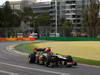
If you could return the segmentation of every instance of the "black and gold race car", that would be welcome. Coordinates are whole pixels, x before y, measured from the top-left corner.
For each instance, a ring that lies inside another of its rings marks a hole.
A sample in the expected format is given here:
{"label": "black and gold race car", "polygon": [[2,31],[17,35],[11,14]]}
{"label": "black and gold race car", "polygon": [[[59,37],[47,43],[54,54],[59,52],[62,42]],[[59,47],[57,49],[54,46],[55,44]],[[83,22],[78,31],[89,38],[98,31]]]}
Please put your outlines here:
{"label": "black and gold race car", "polygon": [[35,63],[44,65],[48,67],[49,66],[55,67],[55,66],[59,67],[57,66],[63,66],[61,65],[68,67],[77,66],[77,62],[73,60],[73,57],[69,55],[65,57],[57,54],[51,53],[45,53],[45,48],[37,48],[37,52],[34,52],[29,55],[29,63]]}

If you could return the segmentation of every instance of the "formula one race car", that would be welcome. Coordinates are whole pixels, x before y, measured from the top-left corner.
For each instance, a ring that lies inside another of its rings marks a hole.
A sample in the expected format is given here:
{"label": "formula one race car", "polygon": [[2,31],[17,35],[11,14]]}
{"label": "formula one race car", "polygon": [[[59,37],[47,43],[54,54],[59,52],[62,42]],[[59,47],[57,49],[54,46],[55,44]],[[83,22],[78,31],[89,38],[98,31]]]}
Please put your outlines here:
{"label": "formula one race car", "polygon": [[68,67],[77,66],[77,62],[73,60],[72,56],[69,55],[65,57],[60,55],[51,53],[47,53],[45,52],[45,48],[39,48],[38,47],[37,52],[34,53],[34,52],[29,55],[29,63],[33,63],[42,64],[48,67],[48,66],[52,66],[53,67],[62,65]]}

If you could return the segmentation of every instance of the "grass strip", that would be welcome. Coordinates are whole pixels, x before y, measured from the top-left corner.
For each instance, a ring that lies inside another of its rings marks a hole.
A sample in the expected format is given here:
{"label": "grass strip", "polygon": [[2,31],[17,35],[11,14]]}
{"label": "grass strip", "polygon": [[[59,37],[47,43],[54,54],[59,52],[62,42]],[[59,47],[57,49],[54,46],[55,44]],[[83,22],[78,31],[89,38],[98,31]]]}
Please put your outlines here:
{"label": "grass strip", "polygon": [[[87,58],[74,57],[73,55],[73,57],[78,63],[82,64],[86,64],[91,65],[100,66],[100,61],[98,60],[86,59]],[[16,49],[17,50],[22,52],[31,53],[32,52],[32,48],[35,48],[37,46],[35,44],[37,43],[32,44],[34,43],[30,44],[21,44],[15,47]],[[67,55],[60,54],[60,55],[65,56]],[[57,54],[59,54],[58,52]]]}
{"label": "grass strip", "polygon": [[74,57],[74,58],[78,63],[91,65],[100,66],[100,61],[98,60],[94,60],[82,58],[78,57]]}

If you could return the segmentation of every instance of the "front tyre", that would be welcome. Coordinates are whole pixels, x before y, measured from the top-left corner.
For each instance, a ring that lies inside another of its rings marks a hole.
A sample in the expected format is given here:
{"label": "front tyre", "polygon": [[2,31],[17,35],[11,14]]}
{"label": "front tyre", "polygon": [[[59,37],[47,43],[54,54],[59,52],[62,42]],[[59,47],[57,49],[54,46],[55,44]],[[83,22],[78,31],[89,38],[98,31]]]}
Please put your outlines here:
{"label": "front tyre", "polygon": [[35,63],[36,59],[36,55],[33,53],[29,55],[29,63]]}

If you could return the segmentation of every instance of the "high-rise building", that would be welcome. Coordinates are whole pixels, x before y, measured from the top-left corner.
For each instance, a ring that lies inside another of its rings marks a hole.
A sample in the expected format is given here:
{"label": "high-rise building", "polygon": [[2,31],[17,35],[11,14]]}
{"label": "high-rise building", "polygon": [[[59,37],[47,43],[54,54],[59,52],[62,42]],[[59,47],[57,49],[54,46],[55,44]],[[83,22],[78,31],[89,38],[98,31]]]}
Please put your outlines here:
{"label": "high-rise building", "polygon": [[25,7],[29,7],[33,5],[33,3],[34,3],[38,0],[22,0],[21,4],[21,8]]}
{"label": "high-rise building", "polygon": [[[51,10],[50,16],[51,14],[53,16],[53,20],[56,21],[56,13],[57,15],[57,25],[59,28],[59,22],[61,18],[64,18],[69,21],[73,23],[71,24],[74,24],[74,30],[80,31],[81,26],[83,21],[83,13],[84,9],[88,6],[86,5],[89,5],[90,0],[52,0],[51,5],[52,9]],[[56,25],[56,22],[53,24]],[[59,33],[59,29],[58,27],[58,31]],[[56,6],[57,8],[55,11]]]}
{"label": "high-rise building", "polygon": [[[29,4],[30,5],[31,5],[35,13],[41,13],[39,14],[44,13],[49,13],[50,16],[52,16],[52,20],[51,18],[52,24],[52,32],[60,32],[60,25],[61,27],[60,23],[59,23],[61,18],[64,18],[69,21],[73,23],[71,24],[74,24],[74,28],[73,29],[79,32],[80,32],[80,30],[83,20],[83,9],[86,8],[89,3],[90,0],[51,0],[53,1],[46,3],[48,2],[40,2],[36,3],[38,2],[31,4],[33,5]],[[29,5],[24,3],[25,5],[23,6],[27,6],[26,5],[28,6]],[[27,1],[26,3],[28,3]],[[25,3],[25,0],[24,1]]]}
{"label": "high-rise building", "polygon": [[32,7],[34,12],[35,13],[39,14],[44,13],[49,13],[49,11],[51,8],[51,2],[36,2],[38,3],[33,3]]}
{"label": "high-rise building", "polygon": [[[21,5],[21,7],[28,7],[28,6],[32,7],[34,12],[37,13],[41,14],[42,13],[49,13],[50,16],[52,16],[51,23],[52,21],[52,32],[56,32],[60,33],[60,29],[61,27],[60,22],[59,24],[61,18],[64,18],[69,21],[72,22],[73,25],[74,23],[73,32],[80,32],[83,22],[83,13],[85,8],[87,8],[87,7],[90,3],[91,0],[53,0],[50,2],[37,2],[37,0],[22,0]],[[97,1],[98,3],[98,0]]]}

